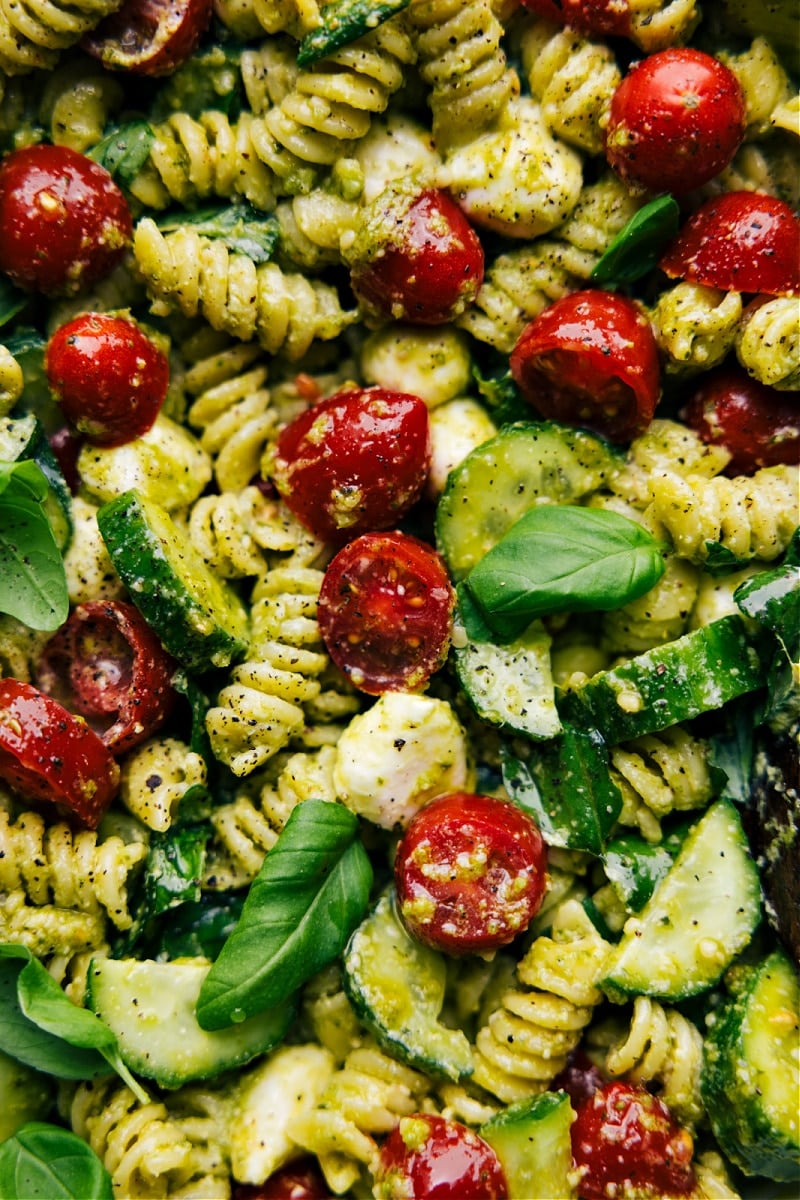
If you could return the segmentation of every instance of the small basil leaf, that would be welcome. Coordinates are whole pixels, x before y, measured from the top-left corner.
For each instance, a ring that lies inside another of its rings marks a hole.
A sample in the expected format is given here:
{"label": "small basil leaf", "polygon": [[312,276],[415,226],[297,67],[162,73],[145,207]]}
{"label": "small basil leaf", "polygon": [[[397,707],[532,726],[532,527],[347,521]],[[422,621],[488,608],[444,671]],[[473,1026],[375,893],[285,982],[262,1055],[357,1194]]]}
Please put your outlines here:
{"label": "small basil leaf", "polygon": [[149,123],[141,119],[123,124],[107,135],[92,147],[87,156],[105,168],[113,178],[124,186],[129,186],[135,179],[148,160],[155,135]]}
{"label": "small basil leaf", "polygon": [[609,611],[644,595],[664,573],[664,563],[659,543],[637,523],[612,511],[574,506],[549,505],[534,508],[523,515],[467,576],[466,585],[488,624],[501,639],[517,638],[535,618],[558,612]]}
{"label": "small basil leaf", "polygon": [[704,572],[713,576],[723,576],[747,566],[750,560],[737,557],[730,549],[720,543],[706,541],[705,546],[706,555],[703,565]]}
{"label": "small basil leaf", "polygon": [[199,902],[189,901],[172,913],[168,921],[163,922],[155,940],[153,955],[173,959],[183,957],[203,957],[213,961],[218,957],[223,945],[233,931],[241,915],[245,897],[244,892],[230,892],[214,893],[204,892]]}
{"label": "small basil leaf", "polygon": [[395,14],[408,6],[410,0],[329,0],[322,11],[320,24],[301,40],[297,54],[298,66],[305,67],[332,53],[337,49],[362,37]]}
{"label": "small basil leaf", "polygon": [[269,261],[272,257],[279,238],[279,227],[276,219],[265,215],[247,204],[238,204],[223,208],[205,209],[189,213],[184,210],[164,216],[157,221],[162,232],[170,232],[190,225],[200,236],[221,241],[229,251],[247,256],[257,265]]}
{"label": "small basil leaf", "polygon": [[39,467],[29,459],[13,464],[0,464],[0,612],[5,612],[32,628],[48,631],[57,629],[68,617],[69,601],[64,564],[43,506],[48,490],[47,482]]}
{"label": "small basil leaf", "polygon": [[206,848],[211,831],[209,825],[175,825],[164,834],[152,836],[146,867],[145,884],[145,902],[150,916],[156,916],[189,901],[197,901],[200,897],[200,884],[206,857]]}
{"label": "small basil leaf", "polygon": [[219,1029],[281,1003],[306,981],[341,953],[347,941],[367,910],[373,870],[358,837],[359,825],[357,817],[340,804],[310,799],[297,805],[251,886],[239,922],[202,985],[197,1006],[198,1023],[207,1030]]}
{"label": "small basil leaf", "polygon": [[680,207],[671,195],[663,195],[648,203],[629,220],[602,256],[590,275],[590,282],[605,287],[636,282],[655,267],[667,245],[677,234],[680,222]]}
{"label": "small basil leaf", "polygon": [[[612,839],[606,846],[602,857],[605,872],[615,891],[629,912],[639,912],[650,898],[657,885],[670,868],[682,841],[682,836],[675,835],[668,840],[657,844],[649,843],[634,833]],[[685,835],[688,825],[681,827],[680,835]]]}
{"label": "small basil leaf", "polygon": [[0,1144],[0,1195],[5,1200],[113,1200],[112,1180],[100,1159],[88,1144],[75,1134],[57,1126],[39,1122],[30,1122],[20,1127],[14,1135]]}

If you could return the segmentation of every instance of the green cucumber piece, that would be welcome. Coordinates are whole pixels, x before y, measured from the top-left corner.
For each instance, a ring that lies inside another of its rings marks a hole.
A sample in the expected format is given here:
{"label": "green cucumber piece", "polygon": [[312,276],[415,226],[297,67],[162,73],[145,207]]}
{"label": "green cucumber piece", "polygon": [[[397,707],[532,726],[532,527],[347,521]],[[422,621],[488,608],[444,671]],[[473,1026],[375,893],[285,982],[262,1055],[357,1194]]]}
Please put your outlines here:
{"label": "green cucumber piece", "polygon": [[211,966],[210,962],[188,960],[169,962],[126,959],[93,959],[88,976],[87,1004],[115,1033],[123,1060],[130,1069],[164,1087],[177,1087],[186,1083],[211,1078],[267,1052],[282,1041],[294,1015],[294,1005],[289,1001],[223,1030],[208,1033],[198,1025],[195,1010],[198,994]]}
{"label": "green cucumber piece", "polygon": [[408,6],[410,0],[331,0],[321,11],[319,25],[303,37],[298,48],[297,60],[298,66],[305,67],[369,33],[385,21]]}
{"label": "green cucumber piece", "polygon": [[800,984],[797,973],[785,953],[779,949],[758,965],[737,970],[736,991],[715,1014],[705,1039],[701,1092],[714,1134],[725,1154],[747,1174],[759,1174],[778,1181],[800,1181],[800,1067]]}
{"label": "green cucumber piece", "polygon": [[146,499],[134,489],[105,504],[97,513],[98,525],[113,565],[136,605],[169,652],[187,669],[198,672],[224,667],[242,656],[247,647],[248,618],[244,606],[231,588],[216,577],[192,545],[185,533],[160,506]]}
{"label": "green cucumber piece", "polygon": [[35,462],[47,481],[48,491],[43,506],[58,549],[63,552],[70,543],[73,531],[71,493],[51,447],[42,424],[35,415],[29,414],[18,418],[0,417],[0,462],[8,463],[29,460]]}
{"label": "green cucumber piece", "polygon": [[766,681],[765,669],[755,641],[738,615],[729,615],[635,657],[616,668],[599,673],[560,697],[559,708],[562,718],[578,726],[597,728],[609,745],[629,740],[690,720],[705,712],[719,708],[729,701],[763,686]]}
{"label": "green cucumber piece", "polygon": [[572,1200],[575,1194],[570,1128],[575,1115],[566,1092],[545,1092],[509,1106],[479,1128],[479,1134],[496,1151],[506,1178],[509,1196],[517,1200],[552,1200],[555,1196],[563,1200]]}
{"label": "green cucumber piece", "polygon": [[676,1002],[708,990],[719,980],[736,955],[748,944],[761,917],[761,894],[758,868],[752,858],[737,809],[723,798],[713,804],[689,831],[675,860],[640,913],[626,922],[621,939],[608,958],[601,986],[612,999],[640,994]]}
{"label": "green cucumber piece", "polygon": [[599,487],[621,467],[621,453],[592,434],[553,422],[518,422],[504,427],[498,434],[471,452],[451,473],[436,510],[436,543],[456,581],[461,579],[494,547],[518,519],[537,504],[574,504]]}
{"label": "green cucumber piece", "polygon": [[470,1074],[473,1067],[470,1044],[462,1031],[446,1027],[438,1021],[445,995],[446,967],[443,955],[411,938],[397,914],[394,894],[392,889],[382,895],[374,909],[354,932],[344,953],[344,989],[355,1011],[383,1048],[411,1067],[457,1081]]}

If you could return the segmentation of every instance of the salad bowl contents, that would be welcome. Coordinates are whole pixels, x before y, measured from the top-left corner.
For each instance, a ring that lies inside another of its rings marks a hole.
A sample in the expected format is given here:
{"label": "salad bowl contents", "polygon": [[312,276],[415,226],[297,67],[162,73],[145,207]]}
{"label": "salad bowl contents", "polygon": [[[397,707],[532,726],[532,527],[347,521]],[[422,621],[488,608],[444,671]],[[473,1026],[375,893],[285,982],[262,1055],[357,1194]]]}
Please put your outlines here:
{"label": "salad bowl contents", "polygon": [[606,3],[601,0],[232,0],[78,3],[21,16],[8,10],[0,63],[0,1197],[135,1200],[668,1200],[784,1200],[800,1186],[798,854],[800,818],[800,263],[798,83],[792,0]]}

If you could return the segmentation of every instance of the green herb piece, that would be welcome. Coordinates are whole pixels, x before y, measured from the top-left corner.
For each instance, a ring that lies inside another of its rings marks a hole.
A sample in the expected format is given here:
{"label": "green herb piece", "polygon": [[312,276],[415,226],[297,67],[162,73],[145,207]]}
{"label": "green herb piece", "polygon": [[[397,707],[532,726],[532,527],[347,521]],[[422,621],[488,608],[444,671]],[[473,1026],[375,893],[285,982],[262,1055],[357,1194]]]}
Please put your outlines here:
{"label": "green herb piece", "polygon": [[152,121],[158,122],[167,120],[173,113],[180,112],[197,120],[210,111],[221,112],[232,121],[237,119],[241,111],[244,93],[241,65],[243,47],[240,43],[224,46],[215,44],[200,49],[164,79],[149,111]]}
{"label": "green herb piece", "polygon": [[66,620],[69,610],[69,602],[64,564],[43,506],[48,496],[48,483],[40,468],[31,459],[13,463],[0,463],[0,612],[5,612],[32,628],[47,631],[55,630]]}
{"label": "green herb piece", "polygon": [[483,374],[477,365],[473,364],[471,372],[479,394],[489,407],[493,419],[498,426],[519,421],[530,421],[532,414],[530,405],[522,395],[509,369],[494,373]]}
{"label": "green herb piece", "polygon": [[782,644],[791,661],[797,662],[800,658],[800,571],[798,567],[798,556],[800,552],[800,531],[794,536],[782,563],[775,567],[755,574],[739,585],[734,594],[734,600],[740,610],[772,631]]}
{"label": "green herb piece", "polygon": [[132,184],[149,159],[155,135],[150,123],[142,120],[137,120],[120,125],[91,148],[87,156],[105,168],[116,181],[125,186]]}
{"label": "green herb piece", "polygon": [[23,310],[30,302],[31,296],[15,286],[7,279],[0,279],[0,326],[6,325]]}
{"label": "green herb piece", "polygon": [[297,54],[298,66],[305,67],[317,61],[321,58],[369,33],[385,21],[408,6],[410,0],[331,0],[322,11],[320,24],[301,40]]}
{"label": "green herb piece", "polygon": [[359,819],[341,804],[309,799],[297,805],[251,886],[239,922],[205,980],[198,999],[197,1018],[202,1028],[213,1031],[277,1005],[341,953],[367,909],[372,881],[372,866],[358,837]]}
{"label": "green herb piece", "polygon": [[245,255],[258,265],[271,259],[279,239],[279,227],[276,218],[266,216],[247,204],[239,204],[221,208],[209,208],[189,213],[184,210],[166,215],[158,220],[159,228],[165,233],[191,226],[198,235],[221,241],[230,252]]}
{"label": "green herb piece", "polygon": [[30,1122],[20,1127],[15,1134],[0,1145],[0,1196],[8,1200],[113,1200],[112,1181],[101,1160],[88,1144],[75,1134],[57,1126],[41,1122]]}
{"label": "green herb piece", "polygon": [[666,246],[677,234],[680,222],[680,207],[671,195],[663,195],[648,203],[629,220],[597,263],[590,276],[590,282],[605,287],[611,287],[634,282],[643,277],[657,265]]}
{"label": "green herb piece", "polygon": [[658,844],[648,843],[637,834],[628,834],[617,837],[608,842],[603,853],[603,865],[607,876],[615,891],[630,912],[639,912],[650,898],[656,886],[669,870],[691,823],[684,823]]}
{"label": "green herb piece", "polygon": [[659,543],[637,523],[612,511],[565,505],[547,505],[528,510],[470,572],[465,582],[485,621],[500,639],[510,640],[520,635],[533,619],[557,612],[609,611],[636,599],[650,589],[664,573],[664,563]]}
{"label": "green herb piece", "polygon": [[174,825],[165,834],[153,835],[147,861],[145,883],[145,894],[148,911],[151,916],[156,916],[189,901],[197,901],[200,897],[200,883],[206,858],[206,847],[211,831],[210,826],[203,824],[193,825]]}
{"label": "green herb piece", "polygon": [[203,957],[212,962],[218,957],[223,945],[234,929],[241,915],[245,897],[245,892],[228,892],[214,893],[204,892],[200,900],[196,902],[190,901],[173,911],[168,921],[163,922],[153,945],[152,956],[173,959],[183,957]]}

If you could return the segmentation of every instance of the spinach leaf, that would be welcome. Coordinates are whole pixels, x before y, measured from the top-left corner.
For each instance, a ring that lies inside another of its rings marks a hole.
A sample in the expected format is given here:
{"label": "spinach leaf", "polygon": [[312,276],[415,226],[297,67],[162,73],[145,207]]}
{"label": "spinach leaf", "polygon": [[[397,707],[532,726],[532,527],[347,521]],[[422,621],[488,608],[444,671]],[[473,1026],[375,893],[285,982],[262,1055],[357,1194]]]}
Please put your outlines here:
{"label": "spinach leaf", "polygon": [[680,207],[671,195],[663,195],[649,202],[629,220],[597,263],[590,276],[590,282],[606,288],[634,282],[641,278],[657,265],[666,246],[677,234],[680,221]]}
{"label": "spinach leaf", "polygon": [[193,227],[200,236],[220,240],[229,251],[247,256],[257,265],[270,260],[279,239],[279,228],[276,218],[265,215],[247,204],[243,203],[221,208],[209,208],[189,213],[184,210],[166,215],[158,220],[159,228],[166,233],[189,226]]}
{"label": "spinach leaf", "polygon": [[339,48],[365,35],[396,13],[407,7],[411,0],[329,0],[322,13],[320,24],[301,40],[297,54],[298,66],[306,67]]}
{"label": "spinach leaf", "polygon": [[131,185],[149,158],[155,135],[149,123],[143,120],[135,120],[119,126],[92,147],[87,156],[105,168],[122,186]]}
{"label": "spinach leaf", "polygon": [[619,607],[646,593],[664,573],[664,563],[659,543],[637,523],[612,511],[565,505],[537,506],[525,513],[469,573],[465,584],[486,622],[500,639],[514,640],[535,618],[567,610],[574,612],[605,611]]}
{"label": "spinach leaf", "polygon": [[57,629],[67,619],[69,604],[64,564],[43,506],[48,496],[48,484],[40,468],[29,459],[14,463],[0,463],[0,612],[5,612],[32,628],[48,631]]}
{"label": "spinach leaf", "polygon": [[251,886],[239,922],[202,985],[197,1006],[198,1021],[203,1029],[216,1030],[279,1004],[339,954],[366,911],[373,877],[370,862],[358,837],[359,819],[341,804],[311,799],[298,803]]}
{"label": "spinach leaf", "polygon": [[41,1122],[30,1122],[20,1127],[14,1135],[0,1144],[0,1195],[5,1200],[113,1200],[112,1181],[102,1162],[88,1144],[75,1134],[57,1126]]}

